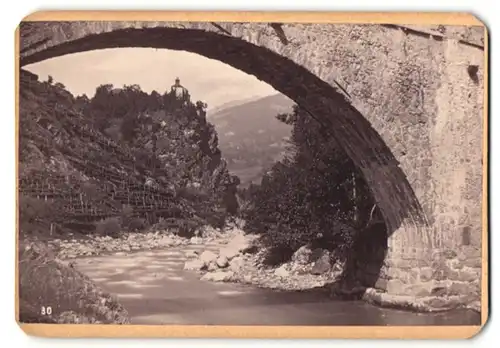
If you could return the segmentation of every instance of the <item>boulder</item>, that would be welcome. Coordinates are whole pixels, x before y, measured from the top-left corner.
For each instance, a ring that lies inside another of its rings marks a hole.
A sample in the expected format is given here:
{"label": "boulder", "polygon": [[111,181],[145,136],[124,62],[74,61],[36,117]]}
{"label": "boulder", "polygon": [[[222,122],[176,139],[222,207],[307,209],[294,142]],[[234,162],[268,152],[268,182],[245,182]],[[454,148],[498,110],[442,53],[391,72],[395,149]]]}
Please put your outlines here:
{"label": "boulder", "polygon": [[315,262],[311,270],[311,274],[316,275],[320,275],[324,274],[328,272],[332,269],[331,261],[330,260],[330,256],[328,252],[324,252],[322,256]]}
{"label": "boulder", "polygon": [[227,248],[231,249],[236,250],[240,253],[244,253],[250,249],[251,249],[256,238],[256,236],[250,235],[238,234],[228,243]]}
{"label": "boulder", "polygon": [[291,261],[295,264],[300,265],[305,265],[309,263],[310,256],[312,252],[309,246],[307,245],[305,245],[301,247],[292,255]]}
{"label": "boulder", "polygon": [[286,268],[286,267],[287,266],[283,265],[281,266],[274,271],[275,275],[279,277],[288,277],[290,273],[289,272]]}
{"label": "boulder", "polygon": [[207,265],[216,260],[218,256],[213,252],[208,250],[202,252],[199,258],[203,263]]}
{"label": "boulder", "polygon": [[224,256],[219,256],[216,261],[217,266],[220,268],[224,268],[228,267],[229,263],[228,260],[229,259]]}
{"label": "boulder", "polygon": [[244,264],[244,260],[243,257],[234,257],[230,262],[229,266],[230,270],[236,273],[237,272],[242,268]]}
{"label": "boulder", "polygon": [[185,257],[188,258],[194,258],[198,256],[198,252],[195,250],[187,250],[185,253]]}
{"label": "boulder", "polygon": [[199,237],[192,237],[189,241],[190,244],[196,245],[201,244],[203,243],[203,239]]}
{"label": "boulder", "polygon": [[326,250],[321,248],[316,248],[310,252],[309,262],[314,263],[326,254],[330,255],[329,251]]}
{"label": "boulder", "polygon": [[228,245],[225,247],[220,249],[219,254],[222,257],[224,257],[230,260],[239,255],[240,251],[238,248],[230,245]]}
{"label": "boulder", "polygon": [[190,260],[186,262],[184,266],[184,270],[194,270],[198,271],[204,269],[206,266],[206,264],[200,260],[198,259],[193,259],[195,260]]}
{"label": "boulder", "polygon": [[235,274],[231,271],[219,271],[211,273],[207,273],[200,279],[203,280],[207,281],[220,282],[229,281],[234,275]]}
{"label": "boulder", "polygon": [[207,271],[209,272],[213,272],[217,270],[218,270],[218,268],[217,264],[215,260],[214,260],[210,262],[209,262],[207,266]]}

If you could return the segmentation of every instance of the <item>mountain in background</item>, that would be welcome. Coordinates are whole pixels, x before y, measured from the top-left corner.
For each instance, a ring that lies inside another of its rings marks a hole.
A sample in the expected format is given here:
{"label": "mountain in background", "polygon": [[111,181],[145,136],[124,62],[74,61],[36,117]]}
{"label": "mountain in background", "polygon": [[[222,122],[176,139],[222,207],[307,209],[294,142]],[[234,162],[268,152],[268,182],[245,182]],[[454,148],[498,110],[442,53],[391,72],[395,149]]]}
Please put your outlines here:
{"label": "mountain in background", "polygon": [[269,96],[248,100],[230,102],[208,113],[207,118],[216,128],[219,139],[219,146],[231,172],[240,178],[242,187],[252,182],[259,182],[263,171],[268,168],[276,161],[282,158],[287,146],[287,140],[291,133],[292,127],[276,119],[276,114],[291,112],[294,102],[282,94],[277,94]]}
{"label": "mountain in background", "polygon": [[[257,100],[263,98],[262,96],[253,96],[243,99],[233,100],[222,104],[217,106],[213,108],[208,107],[207,112],[212,115],[216,115],[221,111],[225,109],[227,109]],[[220,114],[224,116],[224,113]]]}

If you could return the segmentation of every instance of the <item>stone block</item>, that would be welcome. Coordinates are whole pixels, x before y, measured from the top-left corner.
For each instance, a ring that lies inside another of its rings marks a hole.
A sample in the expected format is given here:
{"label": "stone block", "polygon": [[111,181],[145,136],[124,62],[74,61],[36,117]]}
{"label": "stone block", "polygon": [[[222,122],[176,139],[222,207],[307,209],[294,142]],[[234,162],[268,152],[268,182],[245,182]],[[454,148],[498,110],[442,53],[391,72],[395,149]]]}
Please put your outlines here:
{"label": "stone block", "polygon": [[475,291],[474,287],[471,283],[465,282],[453,282],[448,289],[448,294],[451,295],[461,296],[462,295],[469,295],[474,293]]}
{"label": "stone block", "polygon": [[407,295],[411,295],[419,297],[425,297],[430,295],[431,293],[429,286],[426,286],[422,284],[411,284],[413,285],[408,285],[405,290],[405,294]]}
{"label": "stone block", "polygon": [[439,286],[432,288],[431,293],[432,296],[444,296],[448,294],[448,288],[444,286]]}
{"label": "stone block", "polygon": [[446,299],[445,299],[441,297],[435,297],[426,301],[426,305],[434,309],[443,309],[448,307],[448,303],[447,303]]}
{"label": "stone block", "polygon": [[422,258],[405,258],[396,263],[396,267],[400,268],[405,269],[420,267],[424,267],[429,266],[431,262],[429,260]]}
{"label": "stone block", "polygon": [[433,253],[433,259],[452,259],[457,257],[457,253],[455,250],[447,249],[446,250],[442,250],[436,251]]}
{"label": "stone block", "polygon": [[471,246],[463,246],[460,251],[466,259],[470,259],[477,258],[481,259],[482,255],[482,251],[479,247]]}
{"label": "stone block", "polygon": [[465,266],[473,268],[481,268],[482,266],[482,259],[480,258],[470,258],[465,260],[461,263]]}
{"label": "stone block", "polygon": [[374,285],[374,288],[377,289],[384,291],[387,291],[387,288],[388,280],[380,278],[379,278]]}
{"label": "stone block", "polygon": [[391,259],[385,259],[383,263],[383,269],[390,269],[396,267],[397,267],[397,262],[399,261],[394,258],[389,258]]}
{"label": "stone block", "polygon": [[458,271],[452,269],[444,262],[439,262],[435,264],[434,271],[432,277],[434,279],[440,281],[448,279],[456,279],[458,276]]}
{"label": "stone block", "polygon": [[471,294],[459,295],[460,303],[461,303],[465,305],[468,305],[475,302],[476,301],[480,300],[480,294],[472,293]]}
{"label": "stone block", "polygon": [[480,280],[476,272],[471,272],[469,269],[465,268],[461,270],[454,273],[449,279],[456,281],[465,282],[472,282],[476,280]]}
{"label": "stone block", "polygon": [[446,307],[449,309],[453,309],[458,307],[462,304],[459,296],[449,296],[446,301],[447,303]]}
{"label": "stone block", "polygon": [[455,259],[447,260],[446,262],[447,266],[451,268],[452,269],[457,270],[457,271],[462,269],[464,266],[464,264],[456,258]]}
{"label": "stone block", "polygon": [[395,264],[395,268],[396,267],[400,269],[410,269],[414,267],[412,261],[414,260],[409,260],[401,259]]}
{"label": "stone block", "polygon": [[397,279],[393,279],[389,281],[388,280],[386,289],[387,293],[391,294],[400,295],[406,295],[405,291],[406,289],[405,285],[401,280]]}
{"label": "stone block", "polygon": [[420,273],[420,268],[414,268],[410,270],[409,275],[410,279],[414,282],[419,279]]}
{"label": "stone block", "polygon": [[385,274],[386,275],[388,279],[406,279],[409,271],[409,269],[401,269],[397,267],[392,267],[394,268],[386,269]]}
{"label": "stone block", "polygon": [[426,282],[430,281],[432,279],[434,271],[431,267],[425,267],[421,269],[420,270],[420,280]]}

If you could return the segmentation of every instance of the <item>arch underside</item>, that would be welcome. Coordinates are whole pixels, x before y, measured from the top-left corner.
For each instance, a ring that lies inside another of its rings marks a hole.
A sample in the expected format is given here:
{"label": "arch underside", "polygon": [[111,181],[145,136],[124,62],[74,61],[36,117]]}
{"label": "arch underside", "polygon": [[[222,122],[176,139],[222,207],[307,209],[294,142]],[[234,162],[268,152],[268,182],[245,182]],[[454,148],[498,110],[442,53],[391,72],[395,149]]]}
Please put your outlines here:
{"label": "arch underside", "polygon": [[255,76],[268,84],[294,101],[325,127],[361,171],[381,211],[390,234],[404,224],[416,226],[425,225],[427,220],[420,204],[399,163],[381,137],[365,117],[346,100],[343,94],[299,64],[264,47],[255,45],[245,40],[202,30],[158,27],[141,29],[121,29],[105,33],[89,35],[82,38],[62,43],[31,54],[22,54],[19,65],[23,66],[58,56],[92,50],[126,47],[141,47],[158,48],[187,51],[220,61],[244,72]]}

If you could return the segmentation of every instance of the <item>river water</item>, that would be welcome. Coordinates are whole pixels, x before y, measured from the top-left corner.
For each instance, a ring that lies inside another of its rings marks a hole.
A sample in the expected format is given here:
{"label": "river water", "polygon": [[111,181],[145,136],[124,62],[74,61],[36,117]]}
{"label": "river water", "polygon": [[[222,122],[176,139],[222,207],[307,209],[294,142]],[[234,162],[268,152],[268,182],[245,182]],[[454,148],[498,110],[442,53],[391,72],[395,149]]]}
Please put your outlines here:
{"label": "river water", "polygon": [[440,313],[417,313],[376,307],[361,301],[346,301],[329,297],[325,292],[314,290],[297,292],[279,291],[232,283],[217,283],[200,280],[200,276],[194,272],[183,270],[186,250],[208,249],[206,245],[202,246],[191,245],[161,250],[133,252],[82,258],[77,260],[75,267],[87,275],[105,290],[116,296],[129,313],[132,324],[229,325],[297,325],[304,326],[359,325],[365,326],[384,325],[420,326],[425,325],[480,325],[480,314],[466,310],[458,310]]}

